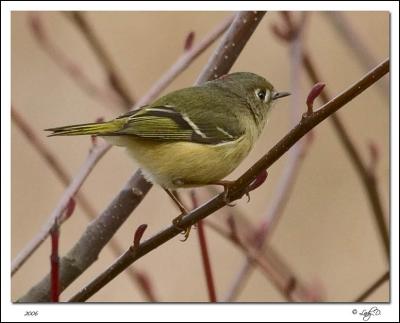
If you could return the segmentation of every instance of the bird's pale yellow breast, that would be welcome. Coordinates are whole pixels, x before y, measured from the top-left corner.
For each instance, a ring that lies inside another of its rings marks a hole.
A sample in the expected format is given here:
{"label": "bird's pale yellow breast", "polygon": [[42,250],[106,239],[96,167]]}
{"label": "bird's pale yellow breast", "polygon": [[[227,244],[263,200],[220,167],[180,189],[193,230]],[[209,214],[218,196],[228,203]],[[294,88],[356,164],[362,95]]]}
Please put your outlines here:
{"label": "bird's pale yellow breast", "polygon": [[122,137],[104,137],[114,145],[125,146],[129,155],[138,162],[145,175],[149,180],[166,188],[191,187],[204,185],[215,182],[220,180],[232,172],[247,155],[252,147],[253,143],[253,139],[247,134],[234,141],[223,143],[216,145],[210,145],[188,142],[159,142],[124,136]]}

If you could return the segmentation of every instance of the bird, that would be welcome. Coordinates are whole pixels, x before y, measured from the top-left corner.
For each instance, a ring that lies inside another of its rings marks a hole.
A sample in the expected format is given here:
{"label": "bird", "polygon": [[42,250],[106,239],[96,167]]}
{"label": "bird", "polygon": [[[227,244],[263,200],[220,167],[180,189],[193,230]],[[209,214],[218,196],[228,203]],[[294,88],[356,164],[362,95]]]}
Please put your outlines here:
{"label": "bird", "polygon": [[[160,97],[152,103],[125,113],[109,121],[71,125],[45,129],[51,132],[48,136],[66,136],[85,135],[100,136],[113,145],[125,147],[128,155],[139,164],[146,179],[152,183],[160,185],[177,205],[182,213],[172,222],[179,228],[180,221],[187,212],[184,206],[173,192],[176,189],[209,185],[222,185],[226,194],[232,181],[222,180],[235,169],[250,152],[265,126],[269,112],[276,100],[288,96],[290,92],[277,92],[272,84],[263,77],[251,72],[235,72],[201,84],[177,90]],[[190,227],[183,230],[186,240],[190,231]]]}

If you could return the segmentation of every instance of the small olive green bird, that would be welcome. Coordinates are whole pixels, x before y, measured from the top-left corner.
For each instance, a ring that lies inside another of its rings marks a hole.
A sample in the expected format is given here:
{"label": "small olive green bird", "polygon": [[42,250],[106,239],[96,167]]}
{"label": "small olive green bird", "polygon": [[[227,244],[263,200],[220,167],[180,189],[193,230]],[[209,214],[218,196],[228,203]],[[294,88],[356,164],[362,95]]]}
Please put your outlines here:
{"label": "small olive green bird", "polygon": [[[128,153],[141,167],[147,180],[162,186],[178,205],[184,215],[185,209],[170,190],[185,187],[193,187],[207,185],[223,185],[226,191],[229,182],[221,180],[232,172],[247,155],[260,135],[267,120],[268,113],[273,103],[278,99],[290,95],[286,92],[277,92],[267,80],[253,73],[240,72],[226,75],[198,86],[190,87],[175,91],[160,98],[151,104],[139,108],[106,122],[90,123],[45,129],[52,132],[49,136],[93,135],[102,137],[113,145],[126,147]],[[178,223],[181,216],[174,220]]]}

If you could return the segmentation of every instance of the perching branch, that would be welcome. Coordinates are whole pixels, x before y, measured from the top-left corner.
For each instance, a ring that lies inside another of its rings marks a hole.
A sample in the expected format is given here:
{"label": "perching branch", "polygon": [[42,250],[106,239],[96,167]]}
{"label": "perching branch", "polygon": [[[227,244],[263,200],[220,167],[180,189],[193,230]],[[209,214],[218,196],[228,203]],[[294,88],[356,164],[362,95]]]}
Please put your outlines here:
{"label": "perching branch", "polygon": [[[228,201],[233,201],[242,197],[246,192],[247,187],[263,170],[267,169],[292,147],[298,141],[313,128],[333,114],[380,79],[389,72],[389,58],[368,73],[357,82],[316,111],[311,114],[304,114],[300,122],[265,155],[240,177],[235,182],[230,189],[227,197]],[[78,293],[69,300],[72,302],[81,302],[86,300],[112,280],[126,268],[134,262],[174,237],[182,231],[172,225],[140,244],[140,246],[134,250],[128,250],[108,268]],[[209,201],[198,208],[192,211],[181,220],[180,225],[183,229],[194,224],[226,205],[226,197],[221,193]]]}
{"label": "perching branch", "polygon": [[[109,239],[103,239],[103,235],[91,233],[99,230],[112,236],[149,190],[151,186],[141,175],[140,172],[136,172],[131,178],[123,189],[100,216],[100,217],[91,224],[92,229],[85,232],[77,243],[67,255],[61,259],[60,268],[61,290],[63,290],[75,280],[81,274],[96,260],[99,253]],[[249,29],[254,30],[265,13],[266,12],[240,12],[235,16],[235,21],[242,21],[242,19],[249,19],[248,23],[240,25],[237,23],[227,31],[228,36],[224,39],[229,39],[242,46],[233,46],[235,49],[234,55],[232,55],[224,61],[224,67],[228,70],[219,70],[223,74],[227,74],[245,43],[243,37],[250,37],[252,33],[245,33],[242,29]],[[48,301],[49,280],[49,276],[46,276],[25,295],[18,300],[20,302],[39,302]],[[212,79],[214,74],[210,66],[214,66],[218,63],[211,60],[201,74],[201,79]],[[80,256],[78,266],[71,266],[69,257],[70,258],[76,255]],[[132,195],[132,191],[139,187],[141,194],[140,199]],[[225,43],[223,40],[216,50],[223,53],[225,50]],[[102,225],[106,218],[110,225],[107,226]],[[90,257],[86,258],[82,257],[90,252]],[[93,245],[98,247],[92,251]],[[120,217],[124,218],[120,224]],[[96,230],[96,224],[100,225]]]}

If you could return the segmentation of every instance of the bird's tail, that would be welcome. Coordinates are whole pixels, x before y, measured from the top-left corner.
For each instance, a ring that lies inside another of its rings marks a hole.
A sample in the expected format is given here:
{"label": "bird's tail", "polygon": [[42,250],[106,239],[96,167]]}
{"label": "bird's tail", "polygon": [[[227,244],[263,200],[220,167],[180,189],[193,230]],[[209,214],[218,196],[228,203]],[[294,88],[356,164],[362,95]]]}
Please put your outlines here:
{"label": "bird's tail", "polygon": [[45,129],[45,131],[53,132],[47,136],[61,136],[84,135],[95,135],[104,136],[117,135],[117,132],[122,129],[123,123],[118,120],[111,120],[113,121],[104,122],[90,123],[74,125]]}

